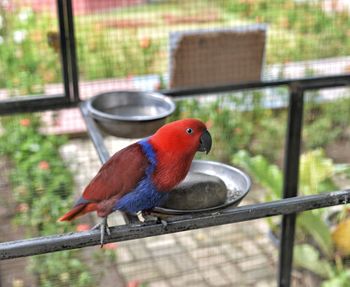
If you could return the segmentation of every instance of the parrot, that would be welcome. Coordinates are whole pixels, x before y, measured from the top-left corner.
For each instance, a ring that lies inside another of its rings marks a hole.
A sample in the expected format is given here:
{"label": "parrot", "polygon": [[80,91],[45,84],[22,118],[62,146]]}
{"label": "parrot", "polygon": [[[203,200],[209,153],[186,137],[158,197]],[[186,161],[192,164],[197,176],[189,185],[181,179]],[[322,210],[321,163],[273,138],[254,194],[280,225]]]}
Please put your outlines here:
{"label": "parrot", "polygon": [[185,178],[190,168],[193,159],[197,151],[209,153],[212,145],[212,138],[205,124],[198,119],[190,118],[185,118],[168,123],[162,126],[151,136],[140,140],[116,152],[100,169],[84,190],[81,196],[76,202],[72,209],[57,220],[60,221],[70,221],[87,213],[96,211],[98,216],[103,220],[91,229],[100,228],[101,235],[100,242],[102,248],[105,234],[111,235],[107,222],[108,215],[118,210],[126,213],[139,215],[143,212],[148,212],[165,202],[170,191]]}

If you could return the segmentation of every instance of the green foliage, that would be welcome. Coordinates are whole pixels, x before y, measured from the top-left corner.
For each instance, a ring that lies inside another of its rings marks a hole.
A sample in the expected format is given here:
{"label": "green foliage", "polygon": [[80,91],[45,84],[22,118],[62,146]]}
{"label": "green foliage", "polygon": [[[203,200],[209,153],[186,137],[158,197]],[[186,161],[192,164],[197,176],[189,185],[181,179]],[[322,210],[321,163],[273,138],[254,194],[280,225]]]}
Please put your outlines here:
{"label": "green foliage", "polygon": [[[325,213],[325,209],[318,209],[299,214],[297,221],[296,240],[298,244],[295,247],[294,259],[297,266],[305,268],[313,272],[326,279],[324,286],[348,286],[346,285],[326,285],[337,282],[342,282],[348,275],[348,271],[336,264],[336,255],[332,238],[331,229],[328,224],[324,221]],[[336,172],[344,173],[350,166],[346,167],[337,168],[334,164],[331,159],[327,158],[322,150],[319,149],[305,153],[301,156],[300,167],[300,182],[299,193],[302,195],[309,195],[336,189],[336,186],[332,178]],[[276,200],[281,198],[283,177],[282,172],[276,165],[270,164],[263,156],[255,156],[251,157],[247,151],[241,151],[233,156],[232,161],[246,170],[254,179],[258,183],[266,189],[266,200]],[[270,219],[267,219],[272,230],[276,231],[277,223]]]}
{"label": "green foliage", "polygon": [[343,269],[339,271],[335,270],[330,278],[322,283],[321,287],[348,287],[350,286],[349,281],[350,283],[350,270],[346,269]]}
{"label": "green foliage", "polygon": [[222,162],[230,162],[231,156],[240,150],[245,149],[250,151],[254,154],[262,154],[272,160],[276,160],[279,155],[283,142],[281,139],[284,132],[284,127],[283,122],[286,114],[264,108],[262,103],[264,94],[260,91],[254,91],[252,92],[247,92],[231,94],[224,97],[217,97],[206,101],[194,99],[188,100],[182,100],[177,103],[177,110],[170,120],[188,117],[199,118],[207,123],[213,138],[213,142],[216,146],[208,156]]}
{"label": "green foliage", "polygon": [[[28,94],[42,94],[44,90],[44,84],[61,82],[61,73],[60,58],[58,53],[59,47],[56,18],[43,13],[36,13],[29,8],[15,9],[9,13],[5,13],[5,9],[0,5],[0,75],[7,75],[0,78],[0,88],[6,88],[12,96]],[[77,22],[79,33],[76,34],[77,48],[80,74],[83,79],[91,80],[104,78],[161,73],[160,66],[156,64],[160,50],[160,39],[148,37],[139,37],[136,30],[117,31],[94,23],[90,23],[84,20]]]}
{"label": "green foliage", "polygon": [[56,20],[52,17],[42,14],[39,16],[29,8],[24,8],[20,9],[13,6],[11,13],[7,13],[4,7],[0,4],[0,20],[2,24],[0,27],[0,57],[1,61],[0,68],[0,88],[7,88],[10,94],[15,96],[26,94],[41,94],[44,89],[44,84],[50,82],[56,82],[61,79],[60,62],[59,55],[54,52],[46,43],[46,31],[51,27],[56,27]]}
{"label": "green foliage", "polygon": [[330,229],[322,217],[316,212],[304,212],[299,215],[297,219],[297,223],[303,231],[307,232],[315,242],[320,249],[324,257],[331,260],[334,253],[334,248],[331,235]]}
{"label": "green foliage", "polygon": [[305,109],[305,123],[303,132],[304,144],[306,149],[313,149],[326,146],[336,140],[350,140],[349,136],[346,133],[350,119],[350,97],[345,97],[335,101],[319,104],[312,102],[307,103]]}
{"label": "green foliage", "polygon": [[[159,66],[155,64],[156,60],[159,55],[160,47],[160,41],[149,37],[139,38],[136,31],[115,31],[106,28],[102,29],[92,26],[88,29],[85,27],[77,36],[77,48],[80,72],[82,78],[90,80],[117,77],[121,77],[160,73]],[[84,34],[84,32],[93,33],[93,37]]]}
{"label": "green foliage", "polygon": [[333,177],[335,171],[335,167],[333,162],[330,158],[326,158],[323,150],[317,149],[304,154],[301,157],[299,177],[300,175],[300,189],[303,195],[309,195],[331,190],[335,189],[335,185],[332,180],[332,175]]}
{"label": "green foliage", "polygon": [[[339,13],[328,13],[321,7],[321,1],[305,1],[283,0],[272,1],[268,0],[247,1],[236,1],[232,0],[227,2],[224,6],[225,10],[234,15],[239,15],[242,19],[257,22],[268,23],[271,31],[269,38],[270,45],[267,46],[267,58],[268,63],[282,63],[286,61],[298,61],[308,59],[316,59],[350,54],[350,44],[347,27],[350,25],[350,18],[349,14],[345,12]],[[283,45],[283,49],[277,49],[275,48]]]}
{"label": "green foliage", "polygon": [[236,164],[240,166],[251,174],[258,183],[266,189],[267,189],[266,198],[269,201],[277,200],[281,198],[282,186],[283,180],[283,176],[281,171],[277,165],[270,164],[267,159],[260,155],[255,156],[251,157],[247,151],[241,150],[234,155],[232,161]]}
{"label": "green foliage", "polygon": [[[24,227],[29,236],[40,235],[46,235],[65,232],[70,228],[68,224],[61,225],[56,222],[59,217],[71,207],[73,192],[73,177],[60,157],[59,149],[66,141],[65,137],[51,136],[40,133],[40,117],[35,115],[28,115],[27,117],[17,116],[6,117],[1,120],[3,132],[0,138],[0,154],[9,157],[14,167],[10,175],[13,189],[13,194],[17,204],[15,221],[19,226]],[[77,251],[66,251],[58,253],[33,257],[30,264],[32,272],[38,276],[39,286],[94,286],[88,267],[76,258]]]}
{"label": "green foliage", "polygon": [[332,274],[332,266],[327,260],[321,259],[318,250],[312,246],[308,244],[300,244],[295,246],[294,251],[294,262],[297,266],[302,267],[313,272],[323,278],[329,278]]}
{"label": "green foliage", "polygon": [[95,284],[92,284],[93,280],[92,276],[87,267],[79,258],[79,252],[75,251],[70,251],[68,252],[60,252],[44,255],[36,256],[32,258],[31,272],[38,274],[41,287],[48,287],[61,286],[65,287],[75,286],[79,287],[90,286],[95,286]]}

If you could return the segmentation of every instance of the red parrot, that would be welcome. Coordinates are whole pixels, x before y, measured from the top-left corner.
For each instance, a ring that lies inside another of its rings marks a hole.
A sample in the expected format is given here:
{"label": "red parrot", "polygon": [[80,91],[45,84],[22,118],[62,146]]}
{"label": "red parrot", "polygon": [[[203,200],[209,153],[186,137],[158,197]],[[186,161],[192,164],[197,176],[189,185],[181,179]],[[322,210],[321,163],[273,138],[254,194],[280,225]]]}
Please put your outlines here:
{"label": "red parrot", "polygon": [[150,210],[164,202],[170,190],[182,181],[188,173],[192,161],[196,152],[201,151],[209,152],[212,144],[211,136],[204,123],[196,119],[182,119],[164,125],[153,135],[128,146],[114,154],[101,168],[97,174],[86,187],[82,195],[71,210],[61,217],[58,221],[70,221],[89,212],[96,211],[98,216],[103,218],[101,223],[97,225],[101,228],[101,246],[103,245],[104,233],[110,234],[107,222],[107,216],[114,211],[118,210],[132,214]]}

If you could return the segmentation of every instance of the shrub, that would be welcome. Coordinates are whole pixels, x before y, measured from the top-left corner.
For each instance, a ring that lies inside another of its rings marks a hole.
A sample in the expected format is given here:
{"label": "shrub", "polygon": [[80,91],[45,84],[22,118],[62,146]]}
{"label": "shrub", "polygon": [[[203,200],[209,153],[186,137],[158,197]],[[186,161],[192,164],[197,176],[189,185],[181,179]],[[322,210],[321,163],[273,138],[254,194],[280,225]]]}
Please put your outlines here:
{"label": "shrub", "polygon": [[[40,134],[40,117],[36,115],[25,116],[10,116],[2,119],[3,133],[0,138],[0,154],[9,157],[14,168],[11,173],[11,180],[15,199],[17,203],[17,212],[15,218],[16,224],[25,227],[28,236],[38,236],[64,232],[71,226],[67,224],[57,225],[57,218],[71,207],[73,194],[73,177],[60,157],[59,149],[66,141],[65,137]],[[63,252],[32,257],[30,261],[30,269],[38,278],[39,286],[95,286],[87,266],[79,260],[79,251],[64,251]]]}

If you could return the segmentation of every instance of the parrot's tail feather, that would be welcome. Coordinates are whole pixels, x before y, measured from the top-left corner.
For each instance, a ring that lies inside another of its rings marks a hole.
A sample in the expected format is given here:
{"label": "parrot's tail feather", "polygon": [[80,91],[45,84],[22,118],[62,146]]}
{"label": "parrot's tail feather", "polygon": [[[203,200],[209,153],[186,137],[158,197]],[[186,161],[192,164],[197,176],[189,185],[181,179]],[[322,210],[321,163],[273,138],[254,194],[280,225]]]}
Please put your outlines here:
{"label": "parrot's tail feather", "polygon": [[77,218],[89,212],[96,211],[97,209],[97,204],[95,203],[89,203],[87,204],[81,204],[76,206],[68,212],[58,219],[58,221],[70,221]]}

